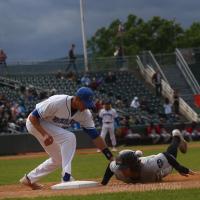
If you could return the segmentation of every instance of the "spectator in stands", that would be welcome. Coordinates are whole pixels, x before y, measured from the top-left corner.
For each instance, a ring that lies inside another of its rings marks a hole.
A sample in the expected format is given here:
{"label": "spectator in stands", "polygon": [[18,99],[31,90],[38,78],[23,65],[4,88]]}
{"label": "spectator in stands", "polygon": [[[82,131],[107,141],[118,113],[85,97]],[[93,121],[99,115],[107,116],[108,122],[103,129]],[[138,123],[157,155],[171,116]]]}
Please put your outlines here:
{"label": "spectator in stands", "polygon": [[173,99],[173,104],[175,116],[176,114],[177,116],[180,114],[179,107],[179,94],[178,90],[174,90]]}
{"label": "spectator in stands", "polygon": [[3,97],[4,98],[3,101],[1,100],[2,103],[3,102],[0,107],[0,132],[4,132],[4,131],[6,132],[8,127],[8,123],[12,121],[12,115],[10,107],[11,107],[10,104],[10,102],[6,99]]}
{"label": "spectator in stands", "polygon": [[17,102],[12,103],[2,95],[0,95],[0,132],[6,132],[14,133],[15,130],[17,130],[21,132],[22,130],[25,131],[25,123],[22,123],[22,118],[24,120],[26,116],[26,109],[24,105],[24,102],[20,100]]}
{"label": "spectator in stands", "polygon": [[26,120],[23,118],[19,118],[18,120],[17,118],[16,124],[16,128],[15,126],[16,131],[21,132],[22,133],[26,131],[26,127],[25,123],[26,125]]}
{"label": "spectator in stands", "polygon": [[166,99],[165,97],[165,101],[163,105],[164,110],[164,114],[166,119],[168,122],[172,122],[172,105],[167,97]]}
{"label": "spectator in stands", "polygon": [[[44,90],[43,90],[39,92],[38,100],[43,100],[47,98],[48,98],[48,92]],[[53,88],[50,92],[51,94],[51,92],[54,93],[55,91]],[[54,91],[53,92],[53,90],[54,90]]]}
{"label": "spectator in stands", "polygon": [[188,142],[192,140],[192,136],[190,132],[190,130],[188,127],[187,128],[185,123],[181,123],[180,126],[181,133],[183,136]]}
{"label": "spectator in stands", "polygon": [[[134,144],[137,143],[139,143],[141,139],[141,134],[138,133],[134,131],[133,127],[132,129],[130,125],[133,124],[133,118],[130,116],[125,116],[120,123],[122,127],[121,130],[122,128],[122,133],[121,133],[123,137],[127,140],[134,140]],[[126,142],[127,144],[130,142]]]}
{"label": "spectator in stands", "polygon": [[141,134],[134,131],[134,129],[130,129],[129,128],[128,133],[125,137],[125,144],[130,145],[136,144],[140,144],[142,138]]}
{"label": "spectator in stands", "polygon": [[26,90],[26,97],[29,102],[33,101],[38,95],[37,96],[37,92],[33,85],[29,85]]}
{"label": "spectator in stands", "polygon": [[139,104],[140,102],[140,108],[143,112],[144,111],[150,112],[150,108],[149,107],[148,102],[145,96],[143,96],[140,101]]}
{"label": "spectator in stands", "polygon": [[52,88],[49,92],[49,96],[52,96],[57,94],[57,90],[54,88]]}
{"label": "spectator in stands", "polygon": [[160,135],[163,140],[164,143],[168,143],[170,141],[171,137],[171,135],[166,129],[162,123],[161,123],[157,125],[157,131]]}
{"label": "spectator in stands", "polygon": [[83,74],[85,75],[81,78],[81,82],[82,86],[86,86],[86,87],[90,86],[91,82],[91,80],[88,74]]}
{"label": "spectator in stands", "polygon": [[125,106],[123,101],[122,100],[121,96],[119,95],[116,97],[117,99],[115,103],[115,106],[119,109],[123,109]]}
{"label": "spectator in stands", "polygon": [[96,99],[95,104],[96,111],[98,112],[103,108],[103,104],[104,104],[102,100],[98,99]]}
{"label": "spectator in stands", "polygon": [[122,116],[118,119],[120,119],[120,127],[116,129],[116,134],[118,138],[124,138],[129,132],[131,121],[131,119],[132,121],[131,116],[127,115],[126,116]]}
{"label": "spectator in stands", "polygon": [[71,81],[75,81],[73,82],[77,81],[77,78],[75,73],[71,71],[70,72],[66,74],[66,78]]}
{"label": "spectator in stands", "polygon": [[64,79],[64,75],[59,69],[55,76],[57,79]]}
{"label": "spectator in stands", "polygon": [[103,80],[104,79],[102,77],[98,77],[100,78],[93,77],[89,86],[91,89],[96,90],[97,90],[100,85],[102,84]]}
{"label": "spectator in stands", "polygon": [[18,90],[20,98],[20,99],[24,100],[26,97],[26,87],[24,85],[20,85],[22,86],[19,86]]}
{"label": "spectator in stands", "polygon": [[105,78],[105,82],[108,83],[112,83],[116,82],[116,78],[115,74],[112,73],[114,72],[109,71],[107,76]]}
{"label": "spectator in stands", "polygon": [[6,61],[7,57],[6,53],[1,49],[0,50],[0,65],[5,65],[3,66],[7,67]]}
{"label": "spectator in stands", "polygon": [[1,118],[0,123],[0,133],[4,131],[4,130],[7,125],[4,119],[4,104],[2,104],[4,103],[0,104],[0,120]]}
{"label": "spectator in stands", "polygon": [[152,77],[152,82],[155,86],[156,96],[159,97],[162,95],[162,78],[160,72],[157,70]]}
{"label": "spectator in stands", "polygon": [[5,100],[5,99],[4,95],[0,94],[0,106],[2,106],[4,104]]}
{"label": "spectator in stands", "polygon": [[97,79],[95,78],[97,77],[93,77],[89,86],[92,90],[97,90],[97,89],[99,85],[99,83]]}
{"label": "spectator in stands", "polygon": [[198,126],[197,122],[193,121],[192,122],[188,129],[188,132],[190,132],[192,136],[192,140],[199,140],[200,138],[200,128]]}
{"label": "spectator in stands", "polygon": [[139,111],[140,107],[140,103],[138,98],[139,97],[135,96],[131,103],[130,107],[134,109],[134,111]]}
{"label": "spectator in stands", "polygon": [[68,71],[72,66],[75,71],[77,75],[77,73],[78,73],[76,65],[76,58],[74,50],[75,50],[75,44],[72,44],[70,49],[68,53],[69,62],[67,67],[65,71],[68,72]]}
{"label": "spectator in stands", "polygon": [[14,122],[17,118],[24,117],[26,113],[26,109],[23,102],[21,101],[20,103],[14,102],[12,106],[11,107],[12,119]]}
{"label": "spectator in stands", "polygon": [[186,126],[183,122],[181,125],[181,131],[184,137],[187,141],[198,140],[200,139],[200,129],[198,127],[196,122],[194,120],[192,123]]}
{"label": "spectator in stands", "polygon": [[123,61],[124,63],[123,58],[123,51],[122,46],[118,46],[120,47],[116,47],[116,49],[114,53],[114,55],[116,58],[116,63],[117,69],[122,69],[123,65]]}
{"label": "spectator in stands", "polygon": [[135,125],[144,125],[146,120],[145,121],[145,117],[142,115],[140,114],[142,113],[139,113],[135,115]]}
{"label": "spectator in stands", "polygon": [[153,122],[151,122],[150,125],[147,126],[147,133],[148,137],[152,139],[153,144],[157,144],[159,142],[160,138],[158,127],[156,125],[155,126]]}

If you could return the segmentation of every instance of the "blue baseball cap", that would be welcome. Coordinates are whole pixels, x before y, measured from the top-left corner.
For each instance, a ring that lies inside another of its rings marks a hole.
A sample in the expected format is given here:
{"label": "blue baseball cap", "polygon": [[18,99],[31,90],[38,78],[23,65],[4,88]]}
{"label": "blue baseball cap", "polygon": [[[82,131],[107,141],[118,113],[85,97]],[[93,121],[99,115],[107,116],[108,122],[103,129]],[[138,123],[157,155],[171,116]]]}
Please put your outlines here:
{"label": "blue baseball cap", "polygon": [[76,93],[76,97],[77,95],[81,100],[82,101],[84,102],[85,107],[89,109],[93,109],[95,107],[94,104],[93,99],[94,93],[90,88],[86,87],[82,87],[78,89]]}

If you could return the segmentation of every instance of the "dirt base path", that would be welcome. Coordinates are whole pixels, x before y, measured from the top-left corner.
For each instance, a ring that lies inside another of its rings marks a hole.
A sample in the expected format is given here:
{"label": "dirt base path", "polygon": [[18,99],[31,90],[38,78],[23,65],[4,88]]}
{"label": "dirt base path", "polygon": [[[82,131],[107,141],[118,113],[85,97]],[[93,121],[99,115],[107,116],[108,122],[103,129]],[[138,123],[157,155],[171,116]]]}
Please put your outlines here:
{"label": "dirt base path", "polygon": [[55,191],[50,189],[50,186],[55,184],[57,183],[45,183],[45,186],[43,190],[39,190],[35,191],[32,190],[27,187],[20,185],[14,185],[0,186],[0,199],[9,198],[21,198],[23,197],[30,198],[42,196],[58,196],[65,195],[63,196],[78,195],[83,195],[103,193],[124,192],[132,192],[136,191],[143,192],[141,191],[161,190],[165,190],[169,189],[176,190],[174,189],[196,188],[200,188],[200,174],[198,173],[197,175],[191,176],[187,178],[181,176],[177,174],[173,174],[167,177],[166,177],[164,181],[160,183],[138,184],[125,184],[121,182],[114,180],[111,181],[108,186],[101,186],[89,188],[74,189],[62,190],[57,190]]}

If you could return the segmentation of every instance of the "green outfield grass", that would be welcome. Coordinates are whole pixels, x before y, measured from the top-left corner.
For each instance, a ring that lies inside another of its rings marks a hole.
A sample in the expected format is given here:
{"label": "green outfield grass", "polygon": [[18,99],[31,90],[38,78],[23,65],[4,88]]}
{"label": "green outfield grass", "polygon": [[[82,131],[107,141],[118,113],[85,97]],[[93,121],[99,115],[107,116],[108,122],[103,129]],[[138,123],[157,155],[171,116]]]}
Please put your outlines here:
{"label": "green outfield grass", "polygon": [[[161,200],[159,199],[166,200],[172,199],[181,200],[199,200],[200,198],[200,190],[198,189],[187,189],[183,190],[167,190],[161,191],[141,192],[125,192],[121,193],[105,194],[101,194],[82,196],[65,196],[47,197],[43,197],[31,198],[31,200],[108,200],[106,199],[113,200],[121,199],[124,200]],[[30,200],[30,198],[15,198],[15,200]],[[12,200],[14,199],[10,199],[8,200]]]}
{"label": "green outfield grass", "polygon": [[[73,160],[72,167],[72,175],[77,179],[81,180],[82,179],[87,179],[102,178],[103,174],[108,162],[105,158],[101,153],[97,153],[93,154],[76,154]],[[0,185],[13,184],[18,183],[18,181],[24,174],[28,172],[39,164],[47,158],[45,155],[44,157],[34,158],[25,158],[27,159],[22,158],[11,160],[4,159],[0,160]],[[178,160],[183,164],[194,170],[200,171],[199,156],[200,148],[196,147],[190,147],[187,154],[183,154],[179,153]],[[60,177],[61,170],[56,170],[56,171],[43,179],[42,181],[47,182],[60,182]],[[160,145],[158,150],[144,150],[145,155],[155,154],[161,152],[165,150],[167,146],[165,145]],[[143,150],[144,147],[140,146],[135,147],[128,147],[130,149],[139,149]],[[121,147],[121,149],[127,148],[127,147]]]}
{"label": "green outfield grass", "polygon": [[[200,199],[200,189],[185,189],[183,190],[163,190],[147,192],[126,192],[103,194],[98,194],[83,196],[66,196],[44,197],[31,198],[33,200],[98,200],[103,200],[108,199],[112,200],[116,199],[131,200],[150,200],[148,199],[158,200],[162,199],[163,200],[173,199],[180,200],[196,200]],[[16,157],[16,159],[3,159],[3,156],[0,162],[0,185],[14,184],[18,183],[18,181],[25,173],[29,171],[35,167],[47,158],[47,156],[40,156],[37,158],[22,158]],[[96,153],[94,154],[76,154],[74,158],[72,166],[73,176],[77,179],[91,179],[102,178],[103,174],[108,162],[101,153]],[[196,147],[190,147],[188,153],[184,155],[184,154],[179,153],[178,160],[183,164],[187,166],[196,171],[200,171],[199,158],[199,152],[200,148]],[[165,151],[167,145],[158,145],[156,150],[143,150],[147,147],[138,146],[136,147],[120,147],[120,149],[140,149],[144,151],[144,155],[156,154]],[[42,182],[59,182],[61,170],[56,170],[56,171],[43,179]],[[29,198],[11,198],[16,200],[18,199],[22,200],[31,199]],[[156,146],[152,146],[153,149]]]}

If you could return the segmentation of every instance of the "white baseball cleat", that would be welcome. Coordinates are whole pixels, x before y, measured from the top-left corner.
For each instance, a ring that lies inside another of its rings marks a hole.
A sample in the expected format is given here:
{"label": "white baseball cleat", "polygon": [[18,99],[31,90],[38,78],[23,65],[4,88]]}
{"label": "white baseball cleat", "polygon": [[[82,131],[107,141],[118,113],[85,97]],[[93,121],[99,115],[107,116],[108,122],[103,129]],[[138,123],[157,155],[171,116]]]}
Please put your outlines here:
{"label": "white baseball cleat", "polygon": [[29,187],[33,190],[41,190],[43,187],[44,186],[38,183],[31,183],[31,182],[27,175],[25,173],[24,177],[22,177],[19,181],[21,184]]}
{"label": "white baseball cleat", "polygon": [[114,146],[112,149],[113,152],[117,152],[117,150]]}
{"label": "white baseball cleat", "polygon": [[175,137],[176,136],[180,138],[179,150],[183,153],[186,153],[187,151],[187,143],[181,133],[179,129],[174,129],[172,132],[172,136]]}
{"label": "white baseball cleat", "polygon": [[97,149],[97,153],[100,153],[102,151],[99,149]]}

